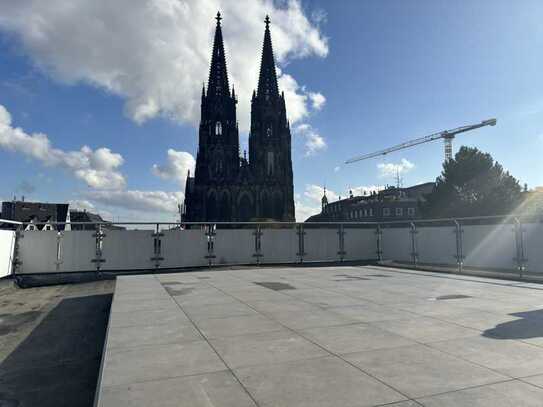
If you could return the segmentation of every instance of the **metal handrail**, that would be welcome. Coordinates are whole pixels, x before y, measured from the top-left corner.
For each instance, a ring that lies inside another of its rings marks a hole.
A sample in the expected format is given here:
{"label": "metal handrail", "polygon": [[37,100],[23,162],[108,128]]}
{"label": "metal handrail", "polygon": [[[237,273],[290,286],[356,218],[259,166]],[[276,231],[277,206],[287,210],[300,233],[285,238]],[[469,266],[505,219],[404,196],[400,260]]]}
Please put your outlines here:
{"label": "metal handrail", "polygon": [[24,222],[15,221],[11,220],[3,219],[0,218],[0,223],[4,223],[18,225],[22,225],[23,223]]}
{"label": "metal handrail", "polygon": [[336,221],[316,222],[298,222],[276,221],[230,221],[232,222],[216,221],[188,222],[157,222],[147,221],[135,222],[131,221],[123,222],[112,222],[108,221],[96,222],[58,222],[54,221],[44,222],[20,222],[0,219],[0,222],[22,225],[34,224],[35,225],[43,225],[47,224],[54,225],[152,225],[188,225],[190,226],[205,225],[290,225],[294,226],[301,225],[365,225],[370,226],[385,225],[421,223],[449,222],[453,223],[457,221],[499,220],[510,220],[515,223],[515,219],[533,219],[541,222],[543,219],[534,215],[511,215],[496,215],[472,217],[440,218],[424,219],[426,218],[412,219],[408,219],[393,221],[346,221],[340,220]]}

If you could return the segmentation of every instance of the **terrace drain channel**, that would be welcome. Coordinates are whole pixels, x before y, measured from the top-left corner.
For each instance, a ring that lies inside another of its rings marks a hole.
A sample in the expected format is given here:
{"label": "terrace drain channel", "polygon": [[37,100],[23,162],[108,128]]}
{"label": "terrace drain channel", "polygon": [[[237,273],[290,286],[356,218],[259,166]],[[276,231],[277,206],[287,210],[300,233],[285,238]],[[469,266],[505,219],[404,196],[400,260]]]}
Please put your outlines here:
{"label": "terrace drain channel", "polygon": [[296,289],[295,287],[290,285],[290,284],[279,282],[254,282],[254,284],[259,285],[264,287],[275,291]]}
{"label": "terrace drain channel", "polygon": [[455,294],[451,295],[447,295],[439,296],[434,299],[438,300],[445,300],[458,299],[471,298],[473,297],[466,295]]}

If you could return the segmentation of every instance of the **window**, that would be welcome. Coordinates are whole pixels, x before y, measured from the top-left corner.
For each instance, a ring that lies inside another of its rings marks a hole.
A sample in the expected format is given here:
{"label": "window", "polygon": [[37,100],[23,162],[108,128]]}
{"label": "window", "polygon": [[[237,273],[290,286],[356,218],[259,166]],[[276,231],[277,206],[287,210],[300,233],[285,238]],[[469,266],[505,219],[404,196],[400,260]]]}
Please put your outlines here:
{"label": "window", "polygon": [[268,152],[267,153],[267,169],[268,175],[273,175],[274,171],[274,153],[270,151]]}
{"label": "window", "polygon": [[215,135],[217,136],[221,136],[222,134],[222,126],[221,122],[216,122],[215,131]]}
{"label": "window", "polygon": [[395,211],[396,216],[403,216],[403,208],[396,208]]}
{"label": "window", "polygon": [[411,216],[415,216],[415,208],[411,207],[409,208],[407,208],[407,212],[408,216],[413,217]]}
{"label": "window", "polygon": [[390,208],[383,208],[383,216],[390,216]]}
{"label": "window", "polygon": [[369,211],[369,216],[372,217],[373,215],[373,208],[370,208]]}
{"label": "window", "polygon": [[271,137],[272,135],[272,130],[271,125],[266,129],[266,133],[267,137]]}

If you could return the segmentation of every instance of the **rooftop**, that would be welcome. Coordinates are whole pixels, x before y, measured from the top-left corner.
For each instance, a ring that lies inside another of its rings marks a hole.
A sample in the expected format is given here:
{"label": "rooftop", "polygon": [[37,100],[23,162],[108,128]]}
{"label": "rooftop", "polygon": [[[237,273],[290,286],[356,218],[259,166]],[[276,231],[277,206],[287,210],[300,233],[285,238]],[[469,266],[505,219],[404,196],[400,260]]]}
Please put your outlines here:
{"label": "rooftop", "polygon": [[339,267],[285,267],[253,268],[117,277],[98,392],[98,406],[324,406],[542,406],[543,393],[543,286],[530,283],[371,266],[343,266]]}

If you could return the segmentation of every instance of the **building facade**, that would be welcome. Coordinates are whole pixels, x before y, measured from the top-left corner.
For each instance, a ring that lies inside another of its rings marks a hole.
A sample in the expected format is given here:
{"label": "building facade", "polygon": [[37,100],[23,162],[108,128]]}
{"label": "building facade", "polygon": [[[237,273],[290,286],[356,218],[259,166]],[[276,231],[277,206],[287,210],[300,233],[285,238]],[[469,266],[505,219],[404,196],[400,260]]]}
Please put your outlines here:
{"label": "building facade", "polygon": [[[67,222],[69,204],[65,203],[54,203],[32,202],[13,199],[15,200],[2,202],[1,219],[9,220],[19,222],[28,223],[27,230],[57,230],[61,231],[65,229],[65,225],[54,225],[55,222]],[[13,225],[6,224],[1,228],[13,228]]]}
{"label": "building facade", "polygon": [[351,192],[349,198],[343,199],[333,202],[328,202],[325,191],[322,200],[322,213],[309,217],[306,222],[331,222],[335,221],[358,222],[380,222],[416,219],[421,217],[419,206],[419,202],[424,201],[426,195],[430,193],[433,189],[435,184],[430,182],[405,188],[389,187],[383,190],[360,196],[353,196]]}
{"label": "building facade", "polygon": [[269,24],[270,20],[266,16],[264,37],[259,78],[257,88],[253,93],[251,103],[251,124],[249,138],[249,157],[240,155],[239,133],[236,112],[237,100],[233,86],[230,90],[229,85],[221,26],[221,18],[218,12],[207,90],[203,86],[201,101],[201,119],[199,129],[199,144],[194,175],[187,177],[182,219],[186,222],[274,220],[281,221],[294,221],[293,177],[291,155],[291,134],[286,112],[284,93],[279,93]]}

